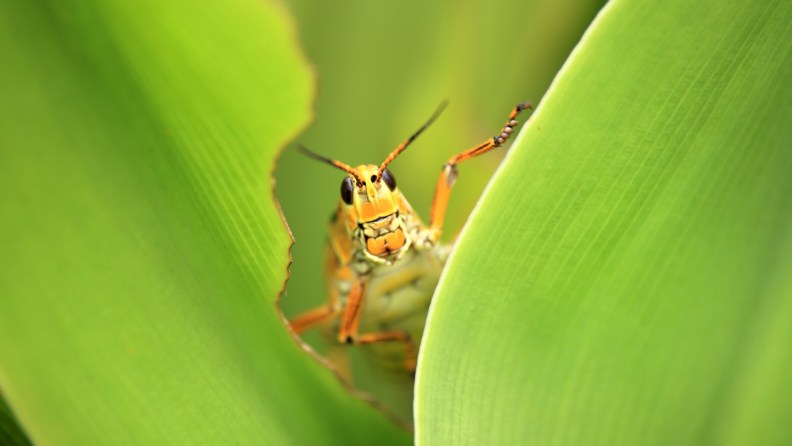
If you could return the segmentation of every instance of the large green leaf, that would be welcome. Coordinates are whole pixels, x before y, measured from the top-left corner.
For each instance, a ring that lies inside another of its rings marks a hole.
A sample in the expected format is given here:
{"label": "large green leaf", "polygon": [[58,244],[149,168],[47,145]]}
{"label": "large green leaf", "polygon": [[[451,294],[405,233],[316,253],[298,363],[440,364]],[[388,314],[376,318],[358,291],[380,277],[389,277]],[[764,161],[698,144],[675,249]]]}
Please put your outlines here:
{"label": "large green leaf", "polygon": [[792,238],[792,3],[782,0],[752,1],[615,0],[601,12],[555,81],[471,217],[437,291],[420,356],[417,387],[417,436],[419,445],[547,444],[660,445],[745,444],[790,444],[792,440]]}
{"label": "large green leaf", "polygon": [[3,192],[0,220],[0,385],[23,426],[35,444],[54,444],[362,444],[409,443],[410,437],[366,403],[347,394],[333,374],[301,351],[281,321],[275,302],[287,276],[289,238],[272,197],[270,175],[277,150],[309,123],[314,80],[297,46],[287,13],[275,4],[261,0],[203,1],[18,1],[0,3],[0,98],[0,188]]}
{"label": "large green leaf", "polygon": [[[319,71],[321,86],[317,106],[316,122],[299,141],[315,151],[351,164],[378,163],[426,120],[445,97],[451,102],[441,117],[389,166],[410,203],[426,221],[437,178],[443,163],[454,154],[478,144],[498,130],[515,103],[540,98],[604,0],[529,0],[518,2],[506,0],[442,1],[404,0],[396,2],[291,0],[306,50]],[[343,173],[312,161],[288,149],[278,161],[276,191],[295,238],[291,279],[281,305],[289,317],[324,302],[327,298],[322,278],[323,254],[328,218],[338,200]],[[444,235],[447,240],[456,235],[506,151],[495,151],[463,166],[449,206]],[[378,398],[404,415],[410,411],[412,382],[404,379],[391,389],[388,377],[366,368],[368,362],[356,356],[367,347],[350,348],[355,365],[355,386],[376,394]],[[305,338],[320,351],[323,347],[321,337],[309,332]]]}

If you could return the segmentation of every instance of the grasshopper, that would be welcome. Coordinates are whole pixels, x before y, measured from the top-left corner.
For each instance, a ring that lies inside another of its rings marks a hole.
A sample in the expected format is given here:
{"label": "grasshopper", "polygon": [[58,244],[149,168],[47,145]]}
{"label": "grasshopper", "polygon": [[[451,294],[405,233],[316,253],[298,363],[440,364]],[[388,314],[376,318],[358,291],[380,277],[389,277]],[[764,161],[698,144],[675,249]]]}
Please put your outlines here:
{"label": "grasshopper", "polygon": [[458,175],[457,164],[499,147],[506,142],[519,122],[515,119],[520,112],[531,107],[530,101],[516,105],[499,134],[472,148],[451,157],[443,167],[437,183],[428,226],[424,224],[398,189],[394,174],[386,167],[400,154],[439,116],[446,104],[442,104],[422,127],[390,153],[380,165],[362,165],[355,167],[318,155],[299,145],[298,150],[310,157],[348,173],[341,183],[340,198],[330,221],[325,259],[325,278],[329,296],[326,304],[297,316],[290,321],[291,328],[298,334],[323,324],[339,343],[358,346],[371,345],[372,352],[380,361],[382,366],[414,374],[416,366],[416,345],[419,345],[433,293],[452,246],[439,242],[449,196]]}

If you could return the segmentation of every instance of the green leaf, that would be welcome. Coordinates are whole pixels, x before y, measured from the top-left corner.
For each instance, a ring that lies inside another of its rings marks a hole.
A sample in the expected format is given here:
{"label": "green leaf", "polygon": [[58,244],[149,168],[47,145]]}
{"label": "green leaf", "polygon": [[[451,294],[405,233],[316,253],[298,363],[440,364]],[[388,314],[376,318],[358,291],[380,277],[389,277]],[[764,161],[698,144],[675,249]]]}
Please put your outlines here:
{"label": "green leaf", "polygon": [[385,416],[345,391],[333,374],[299,349],[274,306],[287,275],[289,237],[272,197],[270,174],[278,150],[310,122],[314,78],[297,46],[289,17],[276,3],[254,0],[210,1],[77,1],[39,2],[19,0],[0,4],[0,98],[0,189],[4,191],[0,216],[0,375],[3,392],[31,439],[38,444],[372,444],[408,444],[411,436],[393,426]]}
{"label": "green leaf", "polygon": [[792,373],[792,85],[792,8],[787,1],[750,1],[614,0],[601,12],[554,82],[473,213],[436,292],[418,364],[416,437],[419,445],[546,444],[661,445],[744,444],[782,445],[792,443]]}

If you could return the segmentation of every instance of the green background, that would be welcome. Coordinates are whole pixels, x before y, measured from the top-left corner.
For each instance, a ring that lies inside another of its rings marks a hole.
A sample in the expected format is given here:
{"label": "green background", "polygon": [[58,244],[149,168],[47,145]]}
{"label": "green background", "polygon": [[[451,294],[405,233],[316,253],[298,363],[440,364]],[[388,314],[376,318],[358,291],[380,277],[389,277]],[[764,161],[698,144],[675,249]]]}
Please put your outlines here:
{"label": "green background", "polygon": [[[273,200],[271,176],[279,150],[317,120],[300,141],[318,152],[351,164],[377,162],[420,125],[443,98],[452,100],[447,113],[391,166],[402,190],[425,218],[439,168],[448,157],[491,136],[517,101],[539,98],[600,4],[557,3],[294,4],[297,28],[282,4],[248,0],[214,2],[16,1],[0,3],[0,191],[0,382],[3,396],[35,444],[410,444],[413,437],[354,395],[288,333],[275,306],[287,276],[289,237]],[[517,140],[468,222],[436,296],[417,374],[417,442],[428,444],[789,444],[792,333],[790,230],[792,148],[792,5],[784,1],[696,2],[615,0],[598,18]],[[287,151],[279,161],[277,192],[295,235],[293,277],[282,305],[289,316],[323,302],[320,261],[326,220],[337,199],[341,173]],[[451,202],[446,239],[459,230],[505,149],[464,164]],[[410,412],[409,381],[390,385],[358,361],[357,386],[371,390],[402,416]],[[5,409],[0,410],[0,436],[23,445]]]}

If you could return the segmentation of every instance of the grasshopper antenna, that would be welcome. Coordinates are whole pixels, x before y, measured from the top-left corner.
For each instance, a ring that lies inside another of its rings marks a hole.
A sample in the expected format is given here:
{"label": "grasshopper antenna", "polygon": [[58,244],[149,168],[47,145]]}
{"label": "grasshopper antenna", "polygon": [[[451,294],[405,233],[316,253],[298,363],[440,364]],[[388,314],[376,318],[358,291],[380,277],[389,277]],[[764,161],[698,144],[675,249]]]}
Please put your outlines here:
{"label": "grasshopper antenna", "polygon": [[296,150],[308,157],[335,167],[345,171],[355,177],[359,187],[360,186],[365,183],[365,182],[352,167],[339,161],[324,157],[311,151],[305,147],[297,143]]}
{"label": "grasshopper antenna", "polygon": [[410,143],[414,140],[427,128],[436,120],[448,104],[448,99],[442,101],[436,110],[426,123],[420,128],[409,138],[397,147],[386,159],[379,167],[379,171],[377,181],[379,181],[382,175],[382,172],[388,164],[394,160],[401,152],[405,150]]}

